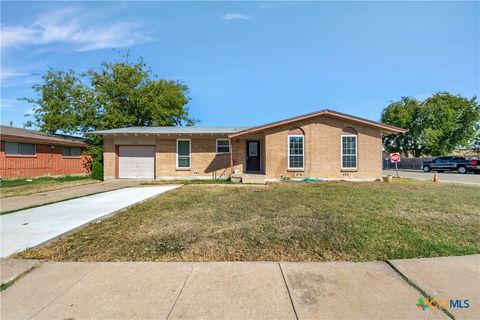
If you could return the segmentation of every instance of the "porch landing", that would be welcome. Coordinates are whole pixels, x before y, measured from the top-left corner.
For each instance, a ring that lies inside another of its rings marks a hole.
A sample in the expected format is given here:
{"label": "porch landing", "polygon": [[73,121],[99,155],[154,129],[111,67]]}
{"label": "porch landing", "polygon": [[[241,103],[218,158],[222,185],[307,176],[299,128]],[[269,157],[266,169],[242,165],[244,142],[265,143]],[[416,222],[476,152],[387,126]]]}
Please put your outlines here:
{"label": "porch landing", "polygon": [[266,184],[266,176],[263,174],[250,174],[245,173],[241,174],[235,174],[231,177],[234,182],[235,180],[244,184]]}

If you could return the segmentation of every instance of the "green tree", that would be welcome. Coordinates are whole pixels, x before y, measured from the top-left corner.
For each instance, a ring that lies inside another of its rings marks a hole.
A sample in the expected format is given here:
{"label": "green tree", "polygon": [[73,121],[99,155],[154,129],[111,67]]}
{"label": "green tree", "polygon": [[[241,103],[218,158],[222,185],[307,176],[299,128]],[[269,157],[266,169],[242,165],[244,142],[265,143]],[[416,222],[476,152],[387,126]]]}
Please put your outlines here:
{"label": "green tree", "polygon": [[480,108],[475,97],[468,99],[459,95],[452,95],[446,92],[439,92],[426,99],[423,103],[423,107],[426,113],[424,130],[425,136],[425,143],[429,154],[436,155],[448,154],[457,148],[462,147],[471,148],[475,140],[477,131],[480,123]]}
{"label": "green tree", "polygon": [[32,87],[37,94],[37,98],[24,98],[24,100],[35,105],[34,117],[36,121],[27,121],[26,126],[36,125],[42,131],[51,133],[55,133],[61,131],[67,134],[74,134],[83,133],[92,129],[83,125],[89,122],[91,127],[96,127],[95,123],[94,102],[93,91],[82,83],[82,79],[71,70],[67,71],[59,71],[49,70],[43,77],[43,83]]}
{"label": "green tree", "polygon": [[[102,63],[100,69],[92,69],[78,75],[73,71],[63,71],[49,70],[43,77],[43,83],[33,87],[38,97],[23,99],[35,105],[34,120],[26,123],[27,126],[36,126],[42,131],[53,133],[60,132],[68,134],[84,134],[91,131],[134,126],[166,126],[191,125],[196,122],[189,117],[189,111],[186,105],[189,101],[187,86],[176,81],[159,79],[141,59],[132,63],[126,60],[114,63]],[[101,161],[102,149],[102,140],[98,137],[89,137],[92,146],[86,152]]]}
{"label": "green tree", "polygon": [[401,152],[406,154],[410,154],[417,157],[423,154],[426,150],[423,141],[423,126],[424,118],[422,114],[422,104],[416,99],[407,97],[403,97],[399,102],[393,102],[383,110],[381,117],[382,122],[402,128],[407,130],[406,134],[390,135],[384,137],[384,146],[388,152]]}
{"label": "green tree", "polygon": [[418,157],[422,155],[443,155],[452,153],[458,147],[474,147],[480,125],[480,108],[475,97],[468,99],[459,95],[455,95],[445,92],[439,92],[422,101],[413,98],[403,97],[400,101],[389,104],[382,112],[381,121],[393,125],[408,129],[406,133],[398,135],[384,137],[385,149],[389,152],[401,152]]}

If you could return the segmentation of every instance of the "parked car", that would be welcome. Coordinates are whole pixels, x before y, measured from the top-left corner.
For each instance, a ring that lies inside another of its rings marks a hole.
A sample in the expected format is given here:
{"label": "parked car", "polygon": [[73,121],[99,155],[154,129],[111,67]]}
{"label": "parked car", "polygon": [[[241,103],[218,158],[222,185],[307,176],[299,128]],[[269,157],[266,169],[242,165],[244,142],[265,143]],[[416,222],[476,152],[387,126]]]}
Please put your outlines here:
{"label": "parked car", "polygon": [[468,160],[463,157],[447,156],[442,157],[437,157],[431,160],[423,162],[423,171],[426,172],[435,171],[439,172],[448,171],[456,171],[461,174],[465,174],[469,171],[475,171],[474,167],[478,167],[478,166],[475,160],[475,165],[472,165],[472,161]]}
{"label": "parked car", "polygon": [[480,174],[480,161],[478,160],[472,160],[471,163],[471,170],[473,173]]}

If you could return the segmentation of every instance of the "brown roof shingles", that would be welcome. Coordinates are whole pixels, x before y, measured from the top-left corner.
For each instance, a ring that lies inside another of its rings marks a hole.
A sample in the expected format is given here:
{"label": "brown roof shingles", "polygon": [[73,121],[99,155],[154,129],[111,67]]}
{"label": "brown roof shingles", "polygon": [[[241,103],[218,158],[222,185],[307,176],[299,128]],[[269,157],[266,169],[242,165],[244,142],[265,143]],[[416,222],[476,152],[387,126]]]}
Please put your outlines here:
{"label": "brown roof shingles", "polygon": [[42,143],[58,145],[77,146],[88,146],[85,139],[80,137],[76,137],[65,135],[56,134],[52,134],[31,130],[7,126],[0,126],[0,134],[1,140],[10,140]]}
{"label": "brown roof shingles", "polygon": [[229,135],[230,138],[240,136],[246,134],[255,133],[267,129],[290,123],[307,119],[322,115],[335,117],[361,123],[372,126],[377,127],[383,130],[384,132],[389,133],[397,134],[406,132],[406,130],[404,129],[382,123],[342,113],[328,109],[325,109],[318,111],[291,118],[274,122],[267,124],[250,128],[230,134]]}

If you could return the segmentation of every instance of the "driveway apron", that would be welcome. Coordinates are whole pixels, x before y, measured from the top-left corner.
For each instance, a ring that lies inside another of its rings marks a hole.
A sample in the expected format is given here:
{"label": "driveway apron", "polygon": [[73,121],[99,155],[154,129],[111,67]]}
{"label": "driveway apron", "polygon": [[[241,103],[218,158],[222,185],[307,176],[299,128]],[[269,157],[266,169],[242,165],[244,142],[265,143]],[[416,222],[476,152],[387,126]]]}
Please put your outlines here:
{"label": "driveway apron", "polygon": [[170,186],[140,187],[122,189],[84,197],[20,211],[0,216],[1,228],[1,244],[0,257],[6,257],[12,254],[57,238],[90,222],[97,220],[142,201],[156,196],[170,190],[177,188],[178,186],[174,185]]}

